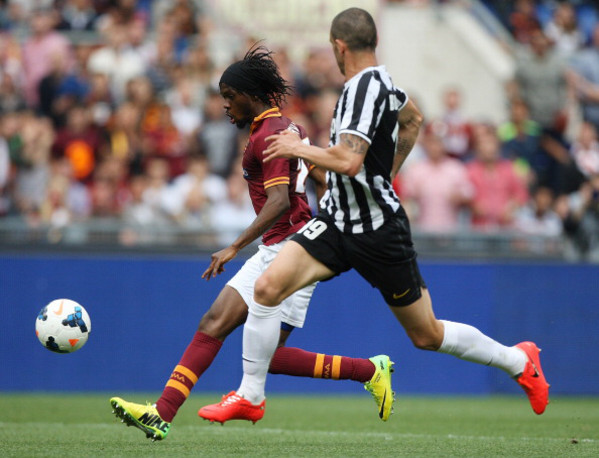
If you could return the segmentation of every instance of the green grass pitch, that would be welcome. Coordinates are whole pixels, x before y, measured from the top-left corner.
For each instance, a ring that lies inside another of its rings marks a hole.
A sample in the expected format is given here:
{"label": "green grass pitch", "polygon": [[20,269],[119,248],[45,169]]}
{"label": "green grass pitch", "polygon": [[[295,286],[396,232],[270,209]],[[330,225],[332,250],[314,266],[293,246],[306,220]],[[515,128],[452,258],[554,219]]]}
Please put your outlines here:
{"label": "green grass pitch", "polygon": [[[196,412],[201,405],[218,401],[218,395],[193,395],[180,411],[166,440],[154,443],[146,439],[141,431],[118,422],[111,413],[108,394],[25,394],[0,393],[0,457],[112,457],[257,456],[320,457],[343,456],[380,457],[384,456],[437,457],[489,456],[528,457],[599,456],[599,398],[574,398],[560,397],[553,399],[543,416],[535,416],[524,397],[397,397],[394,414],[386,424],[379,420],[370,396],[291,396],[273,395],[268,398],[265,418],[254,426],[248,422],[232,421],[223,426],[210,424],[198,418]],[[125,399],[140,402],[155,399],[156,395],[118,393]]]}

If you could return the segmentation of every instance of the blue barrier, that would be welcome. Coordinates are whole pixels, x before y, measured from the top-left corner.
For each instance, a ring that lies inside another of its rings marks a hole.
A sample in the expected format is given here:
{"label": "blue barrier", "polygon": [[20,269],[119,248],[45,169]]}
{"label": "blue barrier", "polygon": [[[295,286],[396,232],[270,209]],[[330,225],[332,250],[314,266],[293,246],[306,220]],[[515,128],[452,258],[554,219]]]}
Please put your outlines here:
{"label": "blue barrier", "polygon": [[[138,390],[160,391],[196,328],[200,318],[232,273],[238,269],[242,261],[232,261],[224,274],[206,283],[199,277],[207,265],[207,258],[161,257],[22,255],[2,254],[0,258],[0,312],[4,322],[0,330],[0,390],[95,390],[115,392]],[[543,349],[543,364],[554,394],[599,394],[599,312],[598,308],[599,286],[596,266],[555,264],[422,262],[421,269],[430,288],[437,317],[471,324],[506,344],[514,344],[521,340],[536,340]],[[461,361],[449,356],[414,349],[377,292],[356,274],[351,272],[317,286],[304,330],[295,330],[287,344],[312,351],[361,357],[387,352],[396,363],[395,385],[399,393],[480,394],[519,391],[518,387],[501,371]],[[43,349],[34,335],[36,313],[49,301],[60,297],[72,298],[84,305],[92,318],[92,333],[86,346],[75,354],[55,354]],[[214,363],[199,381],[195,391],[223,392],[237,387],[241,377],[241,328],[228,339]],[[268,392],[312,392],[335,393],[361,392],[361,387],[353,382],[320,380],[270,375],[267,386]]]}

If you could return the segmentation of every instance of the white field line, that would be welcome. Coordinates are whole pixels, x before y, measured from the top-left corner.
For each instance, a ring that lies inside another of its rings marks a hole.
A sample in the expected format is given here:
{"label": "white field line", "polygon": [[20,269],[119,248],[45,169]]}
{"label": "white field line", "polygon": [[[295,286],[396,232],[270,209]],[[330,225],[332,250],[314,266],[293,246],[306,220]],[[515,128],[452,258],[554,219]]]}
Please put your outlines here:
{"label": "white field line", "polygon": [[[375,438],[387,440],[397,440],[402,438],[439,439],[466,440],[478,440],[487,441],[491,440],[533,442],[538,441],[547,441],[558,442],[569,441],[574,438],[560,437],[525,437],[483,436],[450,434],[446,435],[438,434],[392,433],[365,431],[338,431],[316,430],[290,430],[275,428],[262,428],[256,427],[251,429],[251,434],[267,436],[276,435],[276,436],[285,435],[298,437],[299,435],[310,436],[339,437],[360,437]],[[41,422],[0,422],[0,428],[45,428],[49,426],[53,428],[84,429],[109,429],[121,422],[107,423],[85,423],[73,424]],[[222,427],[218,424],[212,425],[205,425],[199,426],[186,425],[182,426],[175,426],[173,430],[197,433],[200,429],[204,433],[208,434],[225,435],[233,433],[247,433],[249,428],[241,428],[227,425]],[[579,442],[592,443],[599,442],[598,440],[589,438],[576,438]]]}

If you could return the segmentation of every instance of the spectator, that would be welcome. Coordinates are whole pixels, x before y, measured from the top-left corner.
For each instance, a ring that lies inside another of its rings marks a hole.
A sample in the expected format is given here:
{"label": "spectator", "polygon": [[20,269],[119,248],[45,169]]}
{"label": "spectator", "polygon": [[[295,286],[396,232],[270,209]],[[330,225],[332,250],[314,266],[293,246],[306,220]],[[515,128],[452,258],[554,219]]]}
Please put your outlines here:
{"label": "spectator", "polygon": [[595,175],[599,175],[599,144],[597,136],[597,131],[593,124],[585,122],[581,125],[578,137],[571,147],[570,152],[578,169],[587,179]]}
{"label": "spectator", "polygon": [[471,205],[473,228],[480,230],[491,231],[512,226],[516,212],[528,201],[528,192],[523,180],[516,172],[512,161],[501,158],[499,141],[492,127],[484,127],[477,130],[475,137],[475,158],[467,164],[468,175],[474,187],[474,197]]}
{"label": "spectator", "polygon": [[39,110],[41,114],[52,119],[53,125],[57,128],[63,127],[65,123],[67,112],[76,104],[82,102],[88,90],[88,83],[73,72],[64,55],[55,54],[50,56],[51,66],[49,73],[41,80],[38,88]]}
{"label": "spectator", "polygon": [[110,122],[108,123],[107,134],[108,145],[106,155],[118,158],[126,163],[129,175],[137,175],[143,173],[143,158],[139,128],[140,120],[140,110],[130,102],[126,102],[119,106]]}
{"label": "spectator", "polygon": [[156,47],[155,40],[147,40],[147,25],[145,21],[139,18],[137,18],[130,23],[127,28],[128,32],[128,40],[132,49],[140,56],[144,64],[145,68],[150,68],[154,63],[156,59]]}
{"label": "spectator", "polygon": [[256,219],[256,214],[251,202],[247,189],[247,183],[243,176],[240,157],[233,168],[233,171],[226,180],[227,198],[218,201],[211,207],[209,220],[212,228],[217,232],[218,244],[222,246],[228,246],[237,238],[240,233],[248,227]]}
{"label": "spectator", "polygon": [[197,91],[199,94],[203,103],[206,90],[211,84],[215,69],[215,66],[211,58],[206,45],[199,43],[197,43],[188,49],[183,58],[183,63],[182,61],[184,75],[194,81],[199,85]]}
{"label": "spectator", "polygon": [[566,1],[562,1],[556,5],[552,18],[546,25],[544,30],[547,37],[553,44],[557,53],[565,57],[570,57],[584,46],[585,42],[584,36],[578,26],[575,7],[570,3]]}
{"label": "spectator", "polygon": [[210,210],[212,206],[226,199],[227,194],[225,181],[219,176],[210,173],[208,161],[202,156],[194,155],[189,157],[186,172],[174,179],[167,192],[163,201],[164,207],[173,220],[185,227],[192,228],[210,227]]}
{"label": "spectator", "polygon": [[569,81],[575,91],[576,96],[581,106],[584,120],[593,124],[599,130],[599,24],[593,29],[592,46],[577,53],[572,59],[572,71],[568,73]]}
{"label": "spectator", "polygon": [[92,0],[66,0],[66,3],[60,8],[60,21],[57,27],[58,30],[81,31],[94,31],[97,14],[93,7]]}
{"label": "spectator", "polygon": [[429,127],[432,131],[442,139],[445,150],[449,156],[465,161],[469,159],[469,154],[471,149],[472,133],[472,129],[471,124],[462,112],[461,108],[462,100],[462,93],[457,87],[450,87],[443,92],[443,99],[444,111],[440,118],[432,122]]}
{"label": "spectator", "polygon": [[144,74],[145,70],[144,62],[139,54],[130,47],[128,40],[127,29],[125,25],[115,23],[106,27],[106,29],[103,33],[106,45],[92,52],[88,61],[88,71],[91,73],[99,73],[107,75],[110,81],[111,90],[115,101],[120,102],[124,100],[125,96],[125,89],[128,82],[132,79]]}
{"label": "spectator", "polygon": [[52,56],[60,55],[65,57],[67,68],[71,66],[73,61],[71,51],[70,43],[67,38],[54,30],[56,23],[53,10],[46,8],[35,9],[30,21],[30,35],[23,46],[24,88],[25,99],[29,107],[37,107],[39,101],[38,88],[40,81],[52,70]]}
{"label": "spectator", "polygon": [[140,134],[142,155],[146,157],[161,156],[169,161],[171,178],[180,174],[185,170],[185,157],[186,153],[182,139],[173,122],[171,108],[157,97],[150,81],[147,77],[137,77],[128,84],[128,99],[140,112]]}
{"label": "spectator", "polygon": [[0,69],[0,114],[19,111],[25,108],[25,102],[22,96],[22,94],[14,77],[8,72],[3,73]]}
{"label": "spectator", "polygon": [[143,193],[142,198],[144,203],[151,208],[152,213],[158,221],[167,221],[168,217],[164,203],[167,198],[167,194],[169,189],[170,170],[168,161],[162,157],[148,157],[145,163],[145,175],[147,178],[147,185]]}
{"label": "spectator", "polygon": [[96,73],[88,77],[89,85],[89,89],[84,100],[84,104],[89,107],[92,119],[95,125],[102,128],[106,126],[114,110],[116,105],[111,93],[109,79],[106,74]]}
{"label": "spectator", "polygon": [[174,44],[172,38],[164,34],[158,36],[156,40],[156,55],[154,61],[151,66],[147,69],[146,74],[156,91],[163,92],[172,87],[175,68],[177,67],[177,63],[174,50]]}
{"label": "spectator", "polygon": [[99,162],[94,171],[93,180],[90,186],[90,191],[92,203],[92,214],[95,217],[110,218],[120,218],[124,207],[129,198],[129,190],[126,182],[127,174],[127,170],[123,161],[113,157],[108,157]]}
{"label": "spectator", "polygon": [[569,195],[565,195],[560,198],[557,205],[557,210],[561,217],[564,223],[564,229],[574,249],[572,256],[576,259],[582,259],[594,262],[599,262],[599,174],[590,177],[588,181],[577,191]]}
{"label": "spectator", "polygon": [[541,177],[547,176],[549,164],[549,158],[542,150],[540,145],[542,133],[541,125],[530,118],[528,107],[522,99],[517,98],[510,101],[510,119],[499,125],[497,132],[501,143],[502,156],[507,159],[513,160],[520,174],[525,177],[529,185],[533,185]]}
{"label": "spectator", "polygon": [[553,192],[549,187],[539,186],[532,191],[532,200],[526,205],[516,212],[514,226],[519,232],[530,235],[536,235],[548,237],[557,237],[561,235],[562,231],[562,222],[559,216],[553,209],[554,198]]}
{"label": "spectator", "polygon": [[58,158],[64,156],[69,159],[73,168],[74,177],[81,182],[88,182],[91,178],[102,148],[104,140],[99,130],[92,124],[89,110],[84,106],[80,105],[72,108],[67,115],[67,122],[64,128],[59,130],[52,148],[53,156]]}
{"label": "spectator", "polygon": [[473,197],[473,188],[469,180],[466,168],[461,162],[448,156],[441,137],[429,131],[422,140],[426,158],[413,164],[402,175],[402,201],[416,227],[422,231],[444,233],[456,231],[459,227],[460,213]]}
{"label": "spectator", "polygon": [[[67,158],[59,158],[52,161],[50,169],[50,174],[47,187],[45,200],[41,204],[40,218],[42,223],[48,224],[53,229],[61,229],[68,225],[74,221],[81,221],[88,217],[91,211],[91,204],[89,192],[85,186],[73,178],[72,173],[72,168],[70,162]],[[52,236],[57,237],[52,241],[57,241],[61,236],[61,232],[54,232]]]}
{"label": "spectator", "polygon": [[22,147],[18,151],[18,157],[13,157],[13,163],[17,164],[16,171],[14,197],[16,207],[19,213],[23,215],[28,224],[35,226],[39,225],[40,208],[46,197],[46,192],[50,169],[49,165],[51,149],[54,138],[54,133],[50,121],[46,118],[39,118],[28,113],[21,115],[18,119]]}
{"label": "spectator", "polygon": [[200,128],[202,121],[202,113],[193,81],[185,77],[179,78],[172,91],[168,92],[165,97],[167,103],[171,109],[173,122],[177,130],[187,139]]}
{"label": "spectator", "polygon": [[536,13],[535,0],[515,0],[513,10],[509,16],[509,28],[516,41],[525,44],[529,42],[534,31],[542,27]]}
{"label": "spectator", "polygon": [[549,41],[541,29],[536,29],[530,33],[530,45],[517,55],[515,79],[510,85],[508,95],[512,98],[518,97],[524,100],[530,111],[530,117],[541,125],[544,130],[562,134],[565,128],[565,115],[568,102],[567,95],[566,67],[562,58],[558,56],[556,52],[551,49]]}
{"label": "spectator", "polygon": [[196,135],[197,149],[201,154],[207,158],[210,171],[224,178],[228,176],[231,171],[233,163],[238,155],[238,151],[243,151],[238,146],[238,130],[225,115],[222,106],[222,99],[219,92],[215,90],[211,90],[208,95],[204,107],[204,123]]}

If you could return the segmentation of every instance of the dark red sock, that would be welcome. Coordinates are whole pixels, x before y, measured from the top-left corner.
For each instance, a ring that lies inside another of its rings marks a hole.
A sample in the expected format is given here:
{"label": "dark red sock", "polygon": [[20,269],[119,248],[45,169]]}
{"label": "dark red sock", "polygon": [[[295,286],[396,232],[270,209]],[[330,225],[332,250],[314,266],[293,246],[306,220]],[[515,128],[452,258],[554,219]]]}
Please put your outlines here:
{"label": "dark red sock", "polygon": [[206,334],[200,332],[196,332],[178,364],[174,369],[169,379],[161,396],[156,403],[156,407],[161,417],[164,421],[171,422],[182,404],[183,404],[189,395],[191,390],[204,371],[209,367],[222,346],[222,342]]}
{"label": "dark red sock", "polygon": [[270,365],[269,372],[275,374],[281,374],[305,377],[333,379],[339,380],[344,379],[348,379],[364,383],[370,380],[374,374],[375,370],[373,363],[367,359],[328,355],[306,351],[298,348],[279,347],[274,354]]}

